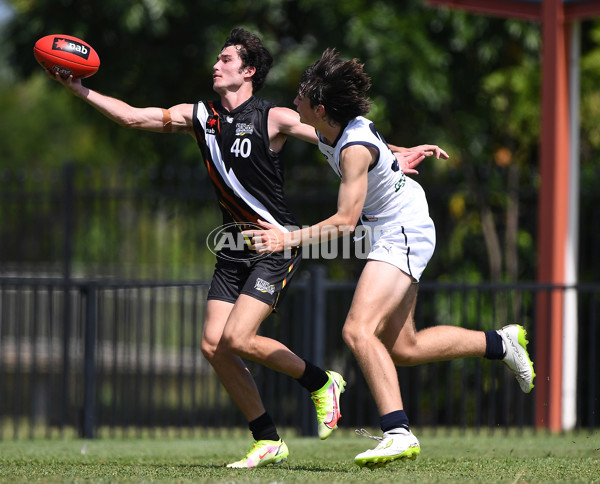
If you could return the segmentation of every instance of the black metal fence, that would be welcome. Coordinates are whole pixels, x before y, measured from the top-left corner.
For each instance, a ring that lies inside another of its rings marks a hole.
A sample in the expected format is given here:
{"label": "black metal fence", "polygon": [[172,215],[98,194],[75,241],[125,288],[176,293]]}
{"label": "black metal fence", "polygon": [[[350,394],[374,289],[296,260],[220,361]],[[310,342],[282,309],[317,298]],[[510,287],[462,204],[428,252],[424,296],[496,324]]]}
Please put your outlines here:
{"label": "black metal fence", "polygon": [[[77,433],[84,436],[212,432],[247,426],[241,414],[232,403],[200,351],[206,289],[215,260],[206,245],[207,234],[221,223],[207,175],[202,167],[95,168],[66,164],[58,170],[0,170],[0,439]],[[527,328],[532,342],[536,342],[536,295],[552,290],[577,292],[578,325],[576,427],[594,429],[598,426],[600,376],[598,329],[600,285],[577,285],[571,288],[523,284],[501,285],[421,284],[416,316],[417,328],[446,323],[486,331],[516,320]],[[350,384],[342,399],[344,426],[378,426],[376,409],[356,362],[341,340],[341,328],[352,297],[356,277],[364,260],[322,260],[304,262],[305,272],[297,274],[280,312],[266,320],[261,331],[282,341],[300,355],[324,367],[341,371]],[[432,427],[534,427],[535,400],[547,395],[523,395],[503,365],[481,359],[466,359],[399,369],[404,400],[412,425]],[[296,381],[258,365],[251,365],[266,405],[279,427],[291,427],[308,436],[315,432],[313,403]],[[598,239],[596,175],[589,177],[581,195],[581,223],[586,235],[580,242],[582,280],[595,281],[600,259],[594,245]],[[324,175],[319,186],[296,186],[288,199],[303,224],[327,218],[335,204],[335,194]],[[431,214],[436,221],[439,241],[451,239],[453,223],[444,211],[446,192],[432,190]],[[431,279],[455,270],[439,250],[427,271]],[[520,212],[528,223],[535,219],[535,197],[529,193],[521,198]],[[471,265],[485,267],[485,254],[474,241]],[[523,257],[524,272],[531,273],[532,257]],[[535,229],[528,225],[525,232],[534,234]],[[535,346],[530,348],[535,361]]]}
{"label": "black metal fence", "polygon": [[[173,433],[184,435],[208,432],[225,432],[247,425],[201,354],[200,347],[207,284],[200,282],[152,283],[2,278],[0,284],[0,439],[71,434],[92,437]],[[502,428],[534,426],[536,390],[525,396],[503,364],[476,358],[399,369],[404,402],[412,424],[418,427]],[[278,314],[272,316],[263,324],[262,333],[279,339],[300,355],[324,367],[342,371],[349,384],[342,398],[343,417],[341,427],[378,426],[377,412],[359,368],[341,338],[341,328],[352,297],[354,283],[342,283],[328,279],[324,268],[314,267],[298,276]],[[531,342],[535,342],[535,303],[538,292],[550,290],[534,285],[458,285],[422,284],[416,314],[417,328],[446,323],[483,330],[496,328],[516,320],[527,328]],[[600,285],[568,288],[577,292],[579,331],[577,398],[577,428],[594,430],[598,426],[600,367],[597,329],[600,317]],[[314,408],[306,392],[292,379],[256,364],[251,366],[267,408],[279,427],[293,428],[303,435],[315,434]],[[535,362],[535,344],[529,345]]]}

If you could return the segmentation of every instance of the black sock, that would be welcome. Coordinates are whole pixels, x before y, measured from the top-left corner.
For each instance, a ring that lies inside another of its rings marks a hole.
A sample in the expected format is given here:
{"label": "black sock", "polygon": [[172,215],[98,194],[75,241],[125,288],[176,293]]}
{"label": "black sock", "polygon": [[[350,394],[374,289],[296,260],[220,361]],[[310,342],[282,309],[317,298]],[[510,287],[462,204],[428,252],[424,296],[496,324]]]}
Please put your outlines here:
{"label": "black sock", "polygon": [[492,330],[490,331],[485,331],[486,343],[486,351],[484,357],[488,359],[494,360],[498,360],[503,359],[504,355],[503,343],[502,338],[496,330]]}
{"label": "black sock", "polygon": [[278,434],[274,423],[272,419],[269,414],[265,412],[265,413],[253,421],[249,422],[249,428],[252,433],[253,437],[255,441],[264,440],[270,440],[277,441],[281,439]]}
{"label": "black sock", "polygon": [[311,393],[312,393],[322,388],[328,381],[329,377],[325,371],[315,366],[306,360],[304,360],[306,364],[305,370],[303,374],[297,381],[305,388]]}
{"label": "black sock", "polygon": [[403,428],[409,431],[409,421],[406,414],[404,410],[400,410],[391,412],[380,417],[380,425],[383,432],[386,432],[393,429],[398,428]]}

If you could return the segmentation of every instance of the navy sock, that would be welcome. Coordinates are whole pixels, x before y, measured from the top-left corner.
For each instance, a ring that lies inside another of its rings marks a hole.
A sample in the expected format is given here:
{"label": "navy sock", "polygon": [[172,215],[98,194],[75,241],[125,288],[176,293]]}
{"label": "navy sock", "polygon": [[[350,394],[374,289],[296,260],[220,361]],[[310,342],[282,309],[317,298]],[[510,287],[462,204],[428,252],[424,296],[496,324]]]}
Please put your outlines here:
{"label": "navy sock", "polygon": [[380,425],[383,432],[386,432],[393,429],[398,428],[403,428],[409,431],[409,421],[406,414],[404,410],[400,410],[391,412],[380,417]]}
{"label": "navy sock", "polygon": [[270,440],[277,441],[281,439],[278,434],[274,423],[272,419],[269,414],[265,412],[265,413],[253,421],[249,422],[249,428],[252,433],[253,437],[255,441],[264,440]]}
{"label": "navy sock", "polygon": [[484,357],[488,359],[494,360],[498,360],[503,359],[504,355],[503,342],[501,337],[496,330],[485,331],[486,343],[486,351]]}
{"label": "navy sock", "polygon": [[311,393],[312,393],[322,388],[328,381],[329,377],[325,371],[317,367],[306,360],[305,359],[306,367],[304,373],[297,381],[305,388]]}

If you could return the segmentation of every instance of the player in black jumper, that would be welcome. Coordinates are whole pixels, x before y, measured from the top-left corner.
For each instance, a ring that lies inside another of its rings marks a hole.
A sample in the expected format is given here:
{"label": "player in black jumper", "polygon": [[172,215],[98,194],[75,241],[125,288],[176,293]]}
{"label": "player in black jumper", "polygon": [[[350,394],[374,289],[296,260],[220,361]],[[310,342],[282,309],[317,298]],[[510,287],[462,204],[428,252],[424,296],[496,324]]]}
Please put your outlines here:
{"label": "player in black jumper", "polygon": [[[121,126],[150,131],[188,133],[196,139],[217,195],[223,215],[223,224],[237,241],[240,231],[261,219],[285,230],[287,226],[298,224],[284,201],[282,162],[279,155],[289,135],[314,143],[317,142],[314,129],[300,122],[298,112],[277,106],[254,96],[263,86],[273,58],[257,36],[243,29],[236,28],[231,31],[213,67],[213,89],[219,96],[218,100],[178,105],[165,109],[156,107],[138,108],[84,87],[80,80],[47,73],[93,107]],[[255,442],[243,459],[228,465],[228,467],[256,467],[284,461],[290,452],[278,434],[275,424],[265,409],[255,383],[242,358],[255,361],[294,378],[309,391],[316,406],[319,436],[323,440],[330,435],[340,417],[339,398],[346,383],[339,373],[321,369],[302,359],[280,342],[257,334],[260,325],[280,301],[300,261],[300,253],[259,255],[242,243],[240,247],[227,247],[219,252],[208,296],[202,341],[202,352],[215,370],[223,384],[248,421]]]}

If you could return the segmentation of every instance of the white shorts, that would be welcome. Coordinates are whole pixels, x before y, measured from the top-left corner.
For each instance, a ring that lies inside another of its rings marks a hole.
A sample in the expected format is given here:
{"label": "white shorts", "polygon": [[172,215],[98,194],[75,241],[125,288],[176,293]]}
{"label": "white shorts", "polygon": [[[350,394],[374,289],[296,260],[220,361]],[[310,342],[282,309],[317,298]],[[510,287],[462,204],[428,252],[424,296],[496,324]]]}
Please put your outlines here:
{"label": "white shorts", "polygon": [[371,249],[366,259],[386,262],[395,266],[418,282],[434,252],[436,240],[435,226],[431,218],[427,217],[414,221],[406,221],[402,223],[393,216],[372,221],[368,221],[363,218],[362,222],[370,237]]}

